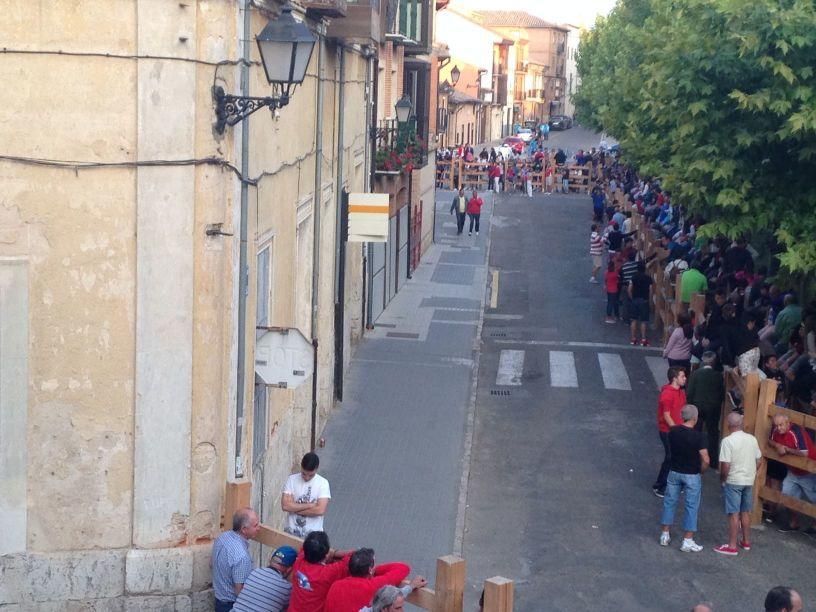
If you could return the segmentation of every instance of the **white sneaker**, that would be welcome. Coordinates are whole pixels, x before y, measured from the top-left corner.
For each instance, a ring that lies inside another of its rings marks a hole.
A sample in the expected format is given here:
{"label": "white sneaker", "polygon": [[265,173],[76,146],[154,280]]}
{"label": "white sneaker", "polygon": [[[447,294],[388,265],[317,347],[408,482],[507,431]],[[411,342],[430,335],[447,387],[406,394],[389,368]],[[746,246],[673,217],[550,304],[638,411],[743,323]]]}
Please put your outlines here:
{"label": "white sneaker", "polygon": [[659,542],[661,546],[667,546],[669,545],[671,540],[670,533],[668,532],[664,532],[662,531],[661,533]]}
{"label": "white sneaker", "polygon": [[594,277],[590,277],[589,282],[592,283],[597,284],[598,282],[598,280]]}
{"label": "white sneaker", "polygon": [[680,550],[683,552],[699,552],[703,550],[703,546],[699,545],[692,539],[684,539]]}

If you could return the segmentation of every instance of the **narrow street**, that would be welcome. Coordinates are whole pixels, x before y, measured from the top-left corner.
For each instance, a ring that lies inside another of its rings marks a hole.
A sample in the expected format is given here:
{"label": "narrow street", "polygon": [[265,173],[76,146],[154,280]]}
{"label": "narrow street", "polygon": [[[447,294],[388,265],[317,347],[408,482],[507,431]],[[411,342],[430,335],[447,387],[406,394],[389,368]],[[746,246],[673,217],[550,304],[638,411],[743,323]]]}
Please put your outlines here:
{"label": "narrow street", "polygon": [[483,578],[499,574],[516,580],[516,610],[575,610],[684,611],[703,599],[713,601],[716,610],[758,610],[768,589],[777,584],[800,584],[805,601],[814,601],[813,564],[814,542],[802,534],[783,534],[763,526],[754,535],[754,549],[734,559],[715,554],[711,547],[721,544],[726,531],[717,472],[705,473],[698,541],[706,547],[702,554],[681,553],[677,544],[663,549],[657,542],[662,501],[650,491],[662,454],[655,424],[656,399],[667,368],[658,348],[631,347],[624,324],[604,325],[605,297],[602,286],[588,283],[590,264],[587,247],[592,204],[587,196],[536,196],[532,200],[519,196],[502,197],[493,214],[489,264],[492,278],[498,277],[497,307],[485,309],[464,547],[473,600]]}

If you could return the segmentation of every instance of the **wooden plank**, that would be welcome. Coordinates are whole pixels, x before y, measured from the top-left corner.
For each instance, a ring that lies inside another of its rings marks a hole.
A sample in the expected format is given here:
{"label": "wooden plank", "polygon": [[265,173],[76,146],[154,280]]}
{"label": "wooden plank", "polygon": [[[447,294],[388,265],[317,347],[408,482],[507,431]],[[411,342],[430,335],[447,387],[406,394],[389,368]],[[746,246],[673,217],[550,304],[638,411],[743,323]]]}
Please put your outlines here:
{"label": "wooden plank", "polygon": [[484,612],[512,612],[514,603],[514,585],[513,581],[502,577],[493,577],[484,581]]}
{"label": "wooden plank", "polygon": [[[434,590],[427,587],[415,590],[406,598],[406,601],[422,609],[429,610],[434,610],[436,595]],[[403,581],[403,587],[407,582],[408,581]]]}
{"label": "wooden plank", "polygon": [[[759,416],[758,412],[760,393],[760,382],[758,374],[751,373],[746,376],[741,377],[745,384],[742,396],[742,403],[744,415],[744,427],[746,431],[753,432],[755,428],[756,420]],[[766,402],[764,414],[767,415],[767,409],[768,405]]]}
{"label": "wooden plank", "polygon": [[763,486],[760,493],[760,497],[768,501],[782,505],[789,509],[816,519],[816,504],[810,503],[790,496],[784,495],[780,492],[767,486]]}
{"label": "wooden plank", "polygon": [[303,540],[297,537],[279,530],[275,529],[261,523],[258,533],[254,539],[264,545],[274,549],[285,545],[290,546],[299,551],[302,546]]}
{"label": "wooden plank", "polygon": [[243,482],[227,482],[226,487],[224,506],[221,523],[223,530],[232,529],[232,517],[237,510],[250,506],[251,490],[251,482],[247,481]]}
{"label": "wooden plank", "polygon": [[449,555],[437,559],[436,581],[435,585],[436,595],[434,602],[433,612],[463,612],[463,598],[465,579],[465,561],[460,557]]}
{"label": "wooden plank", "polygon": [[[755,434],[764,458],[768,457],[768,450],[773,450],[768,442],[771,426],[768,416],[768,411],[776,394],[777,382],[772,380],[765,380],[759,385],[758,376],[754,375],[760,388],[757,402],[746,407],[744,411],[745,420],[744,425],[750,419],[750,427],[744,426],[745,431]],[[756,477],[753,489],[753,509],[751,519],[752,524],[760,524],[762,520],[762,505],[760,501],[760,489],[765,485],[767,470],[767,461],[762,461]]]}

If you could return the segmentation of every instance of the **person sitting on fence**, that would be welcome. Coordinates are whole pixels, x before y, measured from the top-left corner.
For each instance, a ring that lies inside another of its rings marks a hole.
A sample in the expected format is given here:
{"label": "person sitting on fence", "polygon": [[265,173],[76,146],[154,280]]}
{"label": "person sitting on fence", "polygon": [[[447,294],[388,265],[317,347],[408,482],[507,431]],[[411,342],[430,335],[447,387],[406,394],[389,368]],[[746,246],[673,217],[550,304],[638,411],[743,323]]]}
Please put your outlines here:
{"label": "person sitting on fence", "polygon": [[489,155],[489,159],[490,163],[495,163],[497,159],[497,153],[495,148],[491,148],[490,154]]}
{"label": "person sitting on fence", "polygon": [[486,149],[487,148],[483,148],[480,153],[478,158],[482,161],[489,161],[490,156]]}
{"label": "person sitting on fence", "polygon": [[558,165],[563,165],[566,161],[567,157],[565,152],[561,149],[559,148],[557,152],[555,154],[555,163]]}
{"label": "person sitting on fence", "polygon": [[[325,607],[326,612],[357,612],[371,602],[378,589],[386,585],[399,586],[410,572],[410,566],[404,563],[396,562],[375,566],[375,560],[374,551],[369,548],[360,548],[351,555],[348,566],[349,576],[333,583],[326,598]],[[412,584],[423,587],[426,582],[424,578],[419,576],[413,579]]]}
{"label": "person sitting on fence", "polygon": [[[793,456],[808,457],[814,445],[807,431],[797,426],[792,426],[788,415],[776,414],[773,419],[774,427],[770,439],[770,443],[779,456]],[[773,481],[779,481],[781,476],[781,494],[816,503],[816,474],[809,473],[804,470],[777,462],[769,461],[767,477]],[[799,530],[799,518],[796,512],[788,512],[787,520],[783,520],[778,530],[784,533]]]}
{"label": "person sitting on fence", "polygon": [[[751,373],[757,373],[761,380],[765,378],[765,374],[759,368],[760,355],[759,342],[757,331],[757,314],[752,312],[745,312],[739,324],[728,324],[723,328],[722,337],[722,355],[723,363],[730,366],[736,366],[741,376],[745,377]],[[732,304],[727,304],[724,308],[725,317],[733,319],[735,316],[735,309]]]}

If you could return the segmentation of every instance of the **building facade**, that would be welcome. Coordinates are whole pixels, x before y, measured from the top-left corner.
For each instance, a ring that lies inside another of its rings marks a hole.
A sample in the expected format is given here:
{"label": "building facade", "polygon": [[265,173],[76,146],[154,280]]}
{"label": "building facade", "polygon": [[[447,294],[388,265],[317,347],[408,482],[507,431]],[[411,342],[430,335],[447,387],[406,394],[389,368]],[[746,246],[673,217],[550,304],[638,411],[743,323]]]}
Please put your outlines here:
{"label": "building facade", "polygon": [[[193,0],[176,4],[151,0],[55,0],[32,9],[30,2],[11,0],[0,28],[4,42],[2,74],[16,94],[8,103],[0,154],[0,423],[0,609],[211,610],[209,550],[222,525],[226,483],[253,480],[252,502],[267,523],[280,527],[279,498],[282,481],[319,434],[342,390],[342,378],[355,344],[372,320],[374,249],[341,241],[344,194],[388,188],[377,178],[375,129],[403,91],[414,96],[415,122],[430,143],[435,129],[435,65],[430,44],[435,7],[429,0],[383,0],[372,5],[335,0],[294,3],[294,12],[318,37],[304,79],[283,109],[259,111],[218,133],[212,86],[236,95],[270,96],[254,37],[281,13],[282,0]],[[315,374],[297,389],[267,386],[254,375],[255,343],[271,327],[296,329],[316,347]],[[432,239],[433,166],[430,162],[399,177],[407,191],[399,209],[409,206],[414,242],[405,242],[404,261],[413,266]],[[332,29],[361,8],[371,29],[359,40]],[[402,245],[399,230],[382,249]]]}

